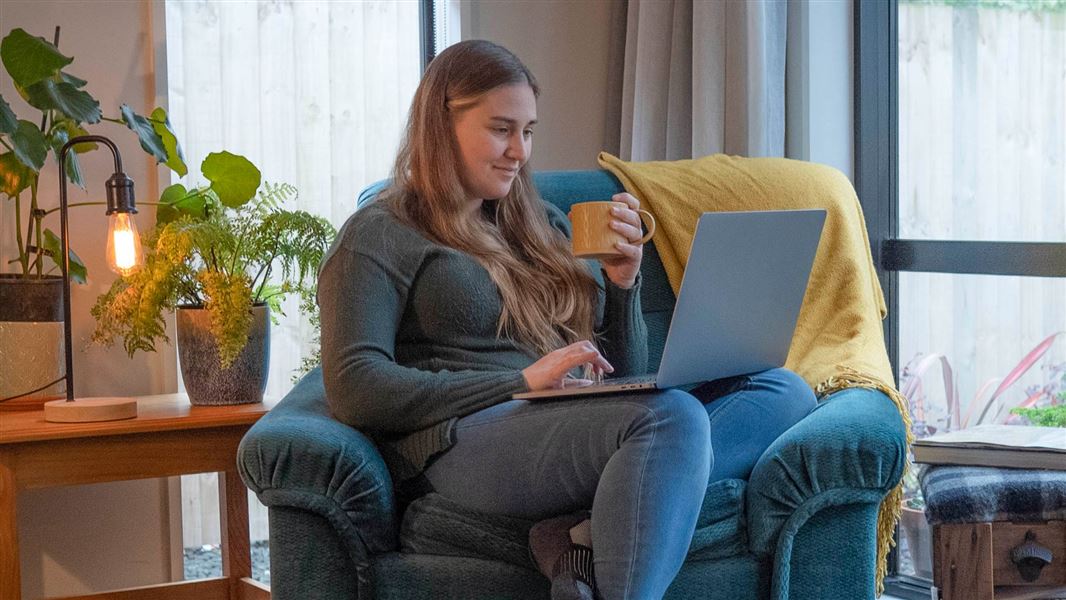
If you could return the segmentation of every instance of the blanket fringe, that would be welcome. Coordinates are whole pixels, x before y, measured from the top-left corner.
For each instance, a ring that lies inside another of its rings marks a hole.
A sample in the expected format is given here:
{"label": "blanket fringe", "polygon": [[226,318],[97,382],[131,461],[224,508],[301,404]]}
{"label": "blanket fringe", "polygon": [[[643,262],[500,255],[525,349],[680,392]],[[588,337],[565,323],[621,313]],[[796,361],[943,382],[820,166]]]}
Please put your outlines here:
{"label": "blanket fringe", "polygon": [[[850,367],[842,366],[840,372],[816,386],[815,393],[820,398],[847,389],[857,388],[876,389],[891,398],[899,411],[905,427],[907,448],[914,442],[912,431],[908,403],[905,397],[894,387],[875,377],[864,374]],[[887,556],[895,542],[894,538],[895,526],[902,512],[903,488],[903,478],[900,482],[883,500],[878,513],[876,582],[876,593],[879,598],[884,590],[884,579],[887,573]],[[912,468],[908,459],[903,471],[904,475]]]}

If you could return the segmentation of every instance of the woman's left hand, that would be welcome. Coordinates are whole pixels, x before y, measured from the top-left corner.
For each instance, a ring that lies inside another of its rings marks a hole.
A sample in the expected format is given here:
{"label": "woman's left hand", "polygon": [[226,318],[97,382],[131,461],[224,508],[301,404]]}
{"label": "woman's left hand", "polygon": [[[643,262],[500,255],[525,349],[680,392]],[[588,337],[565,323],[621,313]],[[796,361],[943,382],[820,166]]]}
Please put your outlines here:
{"label": "woman's left hand", "polygon": [[608,278],[617,286],[623,288],[631,288],[634,284],[639,271],[642,259],[642,245],[640,241],[644,235],[639,214],[635,211],[641,206],[639,200],[628,193],[620,193],[612,196],[611,201],[627,204],[627,208],[614,207],[611,211],[611,218],[610,227],[625,238],[629,243],[622,242],[616,243],[615,248],[621,252],[619,256],[599,260]]}

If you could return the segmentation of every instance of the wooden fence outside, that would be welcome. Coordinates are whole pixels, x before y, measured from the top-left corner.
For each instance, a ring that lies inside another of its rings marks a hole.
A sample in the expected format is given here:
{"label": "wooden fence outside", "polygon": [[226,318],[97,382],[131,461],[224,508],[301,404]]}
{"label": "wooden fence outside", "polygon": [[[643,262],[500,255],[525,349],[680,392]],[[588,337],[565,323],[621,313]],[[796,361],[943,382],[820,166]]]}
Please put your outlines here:
{"label": "wooden fence outside", "polygon": [[[899,210],[901,238],[995,241],[1066,241],[1066,10],[1040,10],[1040,3],[1029,3],[1030,10],[903,2],[899,4]],[[1066,329],[1066,279],[903,273],[900,277],[900,367],[921,352],[947,355],[957,375],[963,415],[983,382],[1004,376],[1045,337]],[[1007,393],[1006,403],[1018,403],[1028,386],[1045,383],[1050,372],[1037,365]],[[943,403],[938,372],[924,376],[930,401]],[[1059,338],[1044,365],[1066,361],[1066,339]]]}

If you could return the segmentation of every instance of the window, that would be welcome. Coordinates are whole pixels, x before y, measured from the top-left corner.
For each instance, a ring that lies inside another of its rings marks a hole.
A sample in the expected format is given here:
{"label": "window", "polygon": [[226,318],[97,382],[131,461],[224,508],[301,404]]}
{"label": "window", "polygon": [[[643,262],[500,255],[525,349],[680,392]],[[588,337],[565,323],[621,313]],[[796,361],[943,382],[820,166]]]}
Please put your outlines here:
{"label": "window", "polygon": [[[387,177],[421,70],[422,2],[333,2],[325,0],[260,2],[211,0],[194,2],[172,1],[165,2],[167,95],[170,117],[190,166],[189,181],[203,182],[196,170],[206,154],[224,149],[247,157],[261,169],[264,181],[292,184],[300,194],[287,208],[302,209],[327,218],[338,228],[353,211],[358,192],[370,183]],[[208,576],[217,565],[218,538],[217,483],[213,475],[182,477],[183,537],[187,578]],[[292,386],[294,372],[313,349],[313,327],[300,313],[295,298],[285,304],[280,326],[272,326],[270,376],[266,395],[280,399]],[[269,572],[263,572],[267,534],[266,509],[250,494],[254,576],[269,582]],[[442,29],[438,44],[447,42],[459,31]],[[203,568],[214,557],[214,567]]]}
{"label": "window", "polygon": [[[1024,403],[1043,405],[1063,401],[1066,340],[1066,304],[1066,173],[1061,166],[1066,150],[1066,15],[1061,2],[991,2],[940,0],[856,4],[856,186],[866,214],[875,256],[880,256],[879,273],[891,311],[885,333],[900,385],[917,411],[917,434],[982,422],[1025,422],[1009,410]],[[898,546],[890,560],[895,594],[927,598],[931,575],[928,525],[905,513]],[[911,484],[909,496],[916,507],[922,502]]]}

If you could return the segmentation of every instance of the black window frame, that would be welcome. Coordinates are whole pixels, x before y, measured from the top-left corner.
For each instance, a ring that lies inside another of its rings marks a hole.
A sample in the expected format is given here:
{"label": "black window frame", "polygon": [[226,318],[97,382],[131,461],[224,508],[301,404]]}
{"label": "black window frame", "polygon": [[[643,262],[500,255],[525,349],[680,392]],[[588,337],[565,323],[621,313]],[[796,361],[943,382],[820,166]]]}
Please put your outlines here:
{"label": "black window frame", "polygon": [[433,0],[420,0],[419,5],[421,67],[423,73],[430,62],[435,56],[436,41],[435,18],[435,9]]}
{"label": "black window frame", "polygon": [[[1017,276],[1066,277],[1066,243],[993,241],[917,240],[899,238],[898,197],[898,0],[854,0],[854,99],[855,185],[866,220],[872,253],[889,312],[884,322],[885,339],[895,379],[899,381],[898,346],[900,317],[899,308],[898,277],[899,272],[928,272]],[[893,595],[914,600],[930,598],[930,581],[898,574],[898,556],[895,547],[890,554],[886,591]]]}

